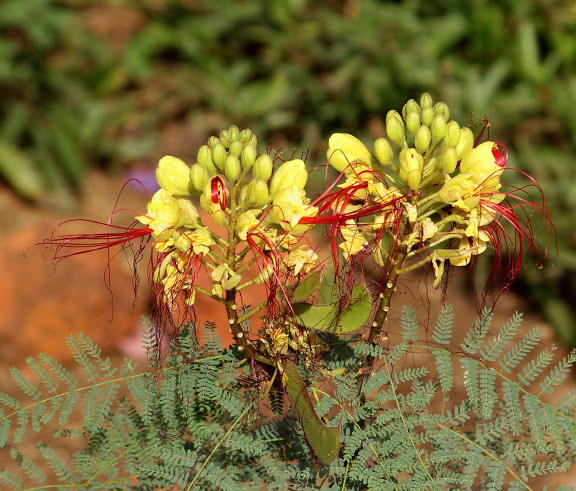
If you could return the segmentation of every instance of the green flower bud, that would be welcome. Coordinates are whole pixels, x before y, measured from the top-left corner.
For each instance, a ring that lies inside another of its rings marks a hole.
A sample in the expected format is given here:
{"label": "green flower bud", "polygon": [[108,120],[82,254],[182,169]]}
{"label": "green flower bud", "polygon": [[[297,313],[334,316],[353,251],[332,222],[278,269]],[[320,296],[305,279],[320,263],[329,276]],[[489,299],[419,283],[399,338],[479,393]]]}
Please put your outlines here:
{"label": "green flower bud", "polygon": [[443,172],[447,174],[451,174],[456,169],[457,161],[458,161],[456,149],[453,147],[445,147],[442,151],[439,162]]}
{"label": "green flower bud", "polygon": [[438,114],[434,116],[430,127],[431,129],[432,138],[434,142],[438,142],[442,140],[445,136],[447,127],[447,123],[443,116]]}
{"label": "green flower bud", "polygon": [[253,135],[252,131],[249,129],[245,129],[241,131],[239,137],[240,142],[245,143],[249,142],[251,138]]}
{"label": "green flower bud", "polygon": [[198,164],[193,164],[190,170],[190,177],[192,185],[197,191],[203,191],[205,185],[210,176],[208,172],[201,164],[197,163]]}
{"label": "green flower bud", "polygon": [[428,93],[423,93],[421,96],[420,100],[420,104],[423,110],[426,108],[431,108],[433,105],[433,100],[430,94]]}
{"label": "green flower bud", "polygon": [[190,169],[183,161],[175,157],[169,156],[164,156],[159,162],[156,172],[156,179],[161,188],[170,193],[175,197],[189,195],[191,190]]}
{"label": "green flower bud", "polygon": [[331,166],[339,172],[351,170],[350,165],[357,162],[370,165],[372,157],[369,151],[363,143],[357,138],[350,134],[344,133],[335,133],[329,137],[329,147],[327,151],[327,157]]}
{"label": "green flower bud", "polygon": [[444,137],[444,142],[443,142],[445,146],[449,146],[456,147],[460,139],[460,125],[455,121],[451,121],[447,123],[445,136]]}
{"label": "green flower bud", "polygon": [[401,150],[399,157],[400,164],[399,175],[402,180],[408,185],[411,190],[419,190],[424,163],[424,160],[421,154],[417,152],[415,148],[405,148]]}
{"label": "green flower bud", "polygon": [[218,137],[214,136],[211,136],[208,141],[208,145],[210,149],[213,149],[216,145],[220,145],[221,143]]}
{"label": "green flower bud", "polygon": [[381,164],[385,166],[389,165],[392,160],[393,155],[393,151],[390,144],[386,138],[378,138],[374,144],[375,154],[378,160]]}
{"label": "green flower bud", "polygon": [[271,157],[267,154],[263,154],[258,157],[255,162],[253,166],[252,171],[254,179],[261,179],[266,181],[269,180],[272,174],[273,167],[273,163]]}
{"label": "green flower bud", "polygon": [[254,147],[257,148],[257,139],[256,135],[252,135],[248,143]]}
{"label": "green flower bud", "polygon": [[248,198],[249,184],[247,185],[245,185],[240,188],[239,197],[239,203],[241,204],[247,201]]}
{"label": "green flower bud", "polygon": [[470,128],[465,127],[460,129],[460,138],[458,143],[456,147],[455,146],[458,160],[462,159],[472,150],[474,143],[474,136]]}
{"label": "green flower bud", "polygon": [[417,112],[419,115],[421,111],[420,105],[419,107],[418,103],[413,99],[411,99],[403,106],[402,113],[404,120],[406,120],[407,116],[410,112]]}
{"label": "green flower bud", "polygon": [[214,163],[218,169],[223,170],[225,161],[227,156],[227,152],[225,148],[222,144],[219,143],[212,148],[212,158]]}
{"label": "green flower bud", "polygon": [[227,178],[230,182],[236,181],[241,171],[241,166],[238,157],[232,154],[229,154],[226,159],[224,165],[224,171]]}
{"label": "green flower bud", "polygon": [[445,118],[447,122],[449,119],[450,112],[448,106],[443,102],[439,102],[434,105],[434,113],[437,114],[443,115]]}
{"label": "green flower bud", "polygon": [[199,214],[196,208],[189,199],[183,198],[178,198],[177,200],[179,208],[184,218],[182,226],[186,227],[191,228],[199,226],[201,222]]}
{"label": "green flower bud", "polygon": [[229,149],[231,142],[232,144],[232,140],[228,131],[224,130],[219,133],[219,136],[220,144],[224,146],[224,148]]}
{"label": "green flower bud", "polygon": [[420,112],[412,111],[407,114],[407,117],[405,118],[406,124],[406,128],[411,132],[409,133],[415,134],[416,132],[419,128],[421,124]]}
{"label": "green flower bud", "polygon": [[240,134],[239,128],[237,126],[233,125],[231,125],[228,131],[230,136],[231,141],[234,141],[239,140]]}
{"label": "green flower bud", "polygon": [[415,137],[415,146],[417,151],[422,154],[426,153],[429,148],[432,139],[431,132],[429,127],[425,125],[421,125],[416,132]]}
{"label": "green flower bud", "polygon": [[207,171],[213,174],[217,174],[217,170],[212,158],[212,151],[208,145],[204,145],[198,150],[197,160],[200,165]]}
{"label": "green flower bud", "polygon": [[256,159],[257,154],[256,147],[250,144],[246,144],[242,150],[241,157],[241,162],[244,169],[249,169],[253,166]]}
{"label": "green flower bud", "polygon": [[399,145],[403,144],[405,137],[405,133],[404,124],[399,114],[395,111],[390,111],[387,116],[386,121],[386,133],[389,139],[395,143]]}
{"label": "green flower bud", "polygon": [[241,155],[243,148],[243,144],[238,140],[234,140],[230,145],[229,149],[229,153],[238,157]]}
{"label": "green flower bud", "polygon": [[426,107],[422,109],[421,119],[423,124],[430,126],[433,120],[434,116],[434,112],[432,107]]}
{"label": "green flower bud", "polygon": [[304,189],[308,178],[308,174],[304,162],[299,159],[284,162],[274,173],[270,185],[269,191],[271,196],[274,196],[282,190],[293,185],[300,189]]}
{"label": "green flower bud", "polygon": [[268,186],[266,181],[259,179],[255,179],[247,186],[248,192],[247,199],[257,207],[262,207],[268,202],[269,198],[269,191]]}

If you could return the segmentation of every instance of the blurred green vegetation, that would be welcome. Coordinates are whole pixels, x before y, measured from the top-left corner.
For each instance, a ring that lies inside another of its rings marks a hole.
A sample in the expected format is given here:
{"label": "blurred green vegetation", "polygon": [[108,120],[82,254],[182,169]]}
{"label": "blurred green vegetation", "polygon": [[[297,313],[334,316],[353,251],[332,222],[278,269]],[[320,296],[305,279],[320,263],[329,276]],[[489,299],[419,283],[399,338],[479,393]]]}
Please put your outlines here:
{"label": "blurred green vegetation", "polygon": [[465,122],[474,110],[477,121],[486,114],[491,121],[490,138],[505,143],[511,153],[510,165],[532,174],[544,190],[557,233],[558,255],[553,240],[550,250],[554,266],[526,275],[525,291],[552,319],[565,343],[576,345],[576,230],[573,220],[576,197],[576,3],[568,0],[471,0],[464,5],[456,0],[377,1],[373,0],[222,0],[4,0],[0,5],[0,174],[19,194],[33,201],[49,194],[78,194],[88,164],[120,169],[153,159],[175,144],[168,139],[175,134],[181,145],[179,156],[192,163],[198,143],[212,132],[232,123],[255,130],[261,141],[279,147],[310,149],[314,163],[323,163],[323,140],[333,131],[347,131],[366,138],[382,135],[385,112],[426,91],[450,104],[453,118]]}

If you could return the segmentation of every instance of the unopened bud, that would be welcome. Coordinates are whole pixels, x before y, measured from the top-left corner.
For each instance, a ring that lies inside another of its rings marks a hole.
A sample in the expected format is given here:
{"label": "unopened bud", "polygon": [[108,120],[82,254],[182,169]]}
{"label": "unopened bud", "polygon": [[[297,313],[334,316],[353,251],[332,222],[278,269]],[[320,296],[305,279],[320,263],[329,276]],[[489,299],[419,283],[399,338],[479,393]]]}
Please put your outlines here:
{"label": "unopened bud", "polygon": [[420,113],[416,111],[410,111],[407,115],[405,119],[406,124],[406,128],[411,132],[409,133],[415,134],[419,127],[420,127],[421,123]]}
{"label": "unopened bud", "polygon": [[238,157],[241,155],[243,148],[243,144],[238,140],[234,140],[230,145],[229,149],[229,153]]}
{"label": "unopened bud", "polygon": [[274,196],[282,190],[293,185],[300,189],[304,189],[308,178],[308,174],[304,162],[298,158],[284,163],[275,171],[271,181],[269,191],[271,196]]}
{"label": "unopened bud", "polygon": [[244,148],[242,149],[241,158],[242,167],[245,169],[251,169],[256,159],[257,154],[256,147],[250,144],[245,144]]}
{"label": "unopened bud", "polygon": [[248,143],[254,147],[257,148],[257,139],[256,135],[252,135]]}
{"label": "unopened bud", "polygon": [[422,154],[426,153],[429,148],[432,139],[431,132],[429,127],[425,125],[421,125],[416,132],[415,137],[415,146],[417,151]]}
{"label": "unopened bud", "polygon": [[215,165],[212,158],[212,153],[210,147],[207,145],[203,145],[198,152],[197,158],[197,162],[207,171],[213,174],[217,173]]}
{"label": "unopened bud", "polygon": [[355,162],[370,165],[372,158],[370,152],[362,142],[357,138],[350,134],[344,133],[334,133],[329,139],[329,147],[327,151],[327,157],[331,166],[339,172],[342,172]]}
{"label": "unopened bud", "polygon": [[181,160],[175,157],[169,156],[164,156],[159,162],[156,172],[156,179],[161,188],[170,193],[175,197],[189,195],[191,191],[190,168]]}
{"label": "unopened bud", "polygon": [[434,142],[438,142],[442,140],[446,133],[447,125],[446,121],[442,115],[435,115],[430,126],[431,130],[432,138]]}
{"label": "unopened bud", "polygon": [[407,116],[410,112],[417,112],[419,115],[421,111],[420,105],[419,107],[418,103],[413,99],[411,99],[403,106],[402,113],[404,120],[406,120]]}
{"label": "unopened bud", "polygon": [[207,170],[199,163],[193,164],[190,170],[190,178],[193,188],[199,191],[203,191],[205,185],[210,176]]}
{"label": "unopened bud", "polygon": [[450,112],[448,107],[446,103],[442,102],[439,102],[434,105],[434,113],[438,115],[439,114],[444,116],[447,122],[449,120]]}
{"label": "unopened bud", "polygon": [[199,214],[196,208],[188,198],[178,198],[177,200],[179,208],[184,218],[182,225],[186,227],[191,227],[196,226],[200,224],[200,219]]}
{"label": "unopened bud", "polygon": [[230,147],[230,145],[232,142],[232,140],[228,131],[224,130],[219,133],[219,138],[220,142],[226,149]]}
{"label": "unopened bud", "polygon": [[273,163],[271,157],[267,154],[263,154],[258,157],[255,162],[252,169],[254,179],[261,179],[266,181],[271,178],[273,167]]}
{"label": "unopened bud", "polygon": [[218,169],[223,170],[225,161],[227,156],[227,152],[224,146],[219,143],[212,148],[212,159],[214,163]]}
{"label": "unopened bud", "polygon": [[262,207],[268,202],[269,198],[269,191],[268,186],[266,181],[260,179],[256,179],[251,182],[247,188],[248,190],[247,199],[257,207]]}
{"label": "unopened bud", "polygon": [[240,162],[237,156],[232,154],[229,154],[226,159],[224,165],[224,171],[227,178],[230,182],[236,181],[241,171],[241,167]]}
{"label": "unopened bud", "polygon": [[208,141],[208,145],[210,149],[212,149],[217,145],[221,144],[219,138],[215,136],[211,136]]}
{"label": "unopened bud", "polygon": [[456,169],[457,161],[457,153],[455,147],[445,147],[442,151],[440,158],[440,165],[444,173],[451,174]]}
{"label": "unopened bud", "polygon": [[398,145],[402,145],[405,139],[405,135],[404,124],[399,114],[395,111],[390,111],[387,116],[386,121],[386,133],[389,139]]}
{"label": "unopened bud", "polygon": [[428,126],[430,126],[433,120],[434,116],[434,112],[432,107],[426,107],[422,109],[421,117],[422,123]]}
{"label": "unopened bud", "polygon": [[234,125],[232,125],[228,130],[230,137],[231,141],[234,141],[239,140],[240,132],[238,127]]}
{"label": "unopened bud", "polygon": [[374,144],[375,154],[378,160],[381,164],[385,166],[389,165],[392,159],[393,155],[393,151],[390,144],[386,138],[378,138]]}
{"label": "unopened bud", "polygon": [[458,143],[456,147],[457,158],[460,160],[464,158],[472,149],[474,144],[474,136],[472,132],[469,127],[465,127],[460,129],[460,138]]}
{"label": "unopened bud", "polygon": [[415,190],[419,189],[422,176],[422,172],[424,164],[424,160],[421,154],[417,152],[414,148],[405,148],[401,150],[399,157],[400,164],[399,173],[400,178],[408,185],[411,190]]}
{"label": "unopened bud", "polygon": [[423,110],[426,108],[432,107],[433,105],[433,101],[432,96],[428,93],[423,93],[420,98],[420,104]]}
{"label": "unopened bud", "polygon": [[445,146],[449,146],[456,147],[460,139],[461,132],[460,131],[460,125],[455,121],[451,121],[447,123],[446,130],[443,143]]}
{"label": "unopened bud", "polygon": [[239,137],[240,142],[245,143],[246,143],[250,140],[253,135],[252,131],[249,129],[245,129],[240,132]]}

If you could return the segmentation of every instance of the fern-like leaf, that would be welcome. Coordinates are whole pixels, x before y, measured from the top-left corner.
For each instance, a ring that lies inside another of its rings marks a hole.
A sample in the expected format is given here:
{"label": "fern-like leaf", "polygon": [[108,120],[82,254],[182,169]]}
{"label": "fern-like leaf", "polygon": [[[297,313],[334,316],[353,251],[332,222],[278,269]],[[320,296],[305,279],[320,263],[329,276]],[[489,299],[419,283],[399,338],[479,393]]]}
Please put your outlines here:
{"label": "fern-like leaf", "polygon": [[462,358],[461,363],[463,370],[464,387],[466,388],[468,399],[472,407],[478,407],[480,398],[479,393],[479,387],[478,374],[479,364],[476,360],[469,358]]}
{"label": "fern-like leaf", "polygon": [[522,323],[523,314],[516,312],[505,324],[498,334],[488,341],[487,345],[480,350],[480,355],[483,360],[488,361],[494,361],[500,356],[505,347],[509,344],[520,327]]}
{"label": "fern-like leaf", "polygon": [[10,456],[24,472],[29,478],[33,480],[39,484],[42,484],[46,481],[47,477],[42,471],[39,466],[23,455],[15,449],[10,449]]}
{"label": "fern-like leaf", "polygon": [[67,394],[64,402],[61,409],[59,419],[59,424],[63,425],[67,424],[68,420],[78,401],[80,397],[80,392],[76,391],[72,391]]}
{"label": "fern-like leaf", "polygon": [[510,426],[510,430],[512,435],[516,436],[520,434],[522,421],[522,413],[520,405],[519,393],[520,393],[517,383],[512,381],[504,381],[502,385],[503,389],[504,399],[505,404],[504,405],[505,410],[508,417],[508,422]]}
{"label": "fern-like leaf", "polygon": [[461,346],[463,350],[470,354],[475,354],[478,350],[482,343],[490,327],[493,316],[491,310],[486,307],[483,311],[466,336],[464,341]]}
{"label": "fern-like leaf", "polygon": [[402,310],[401,319],[401,323],[403,335],[403,340],[408,341],[418,341],[418,322],[415,313],[414,307],[410,306],[404,306]]}
{"label": "fern-like leaf", "polygon": [[59,363],[48,355],[41,353],[38,357],[41,363],[45,365],[48,369],[52,373],[63,382],[65,383],[70,390],[74,389],[77,385],[77,381],[75,377],[65,368]]}
{"label": "fern-like leaf", "polygon": [[454,317],[453,308],[451,305],[443,305],[437,321],[433,330],[432,337],[436,343],[445,345],[450,343],[452,335],[453,317]]}
{"label": "fern-like leaf", "polygon": [[40,400],[41,395],[41,391],[24,376],[19,369],[13,367],[9,369],[9,373],[23,391],[31,398],[36,401]]}
{"label": "fern-like leaf", "polygon": [[532,351],[539,342],[542,336],[542,332],[538,328],[534,328],[509,351],[504,355],[503,359],[498,362],[502,370],[506,372],[510,372],[514,368]]}
{"label": "fern-like leaf", "polygon": [[557,348],[553,346],[553,348],[542,351],[535,360],[531,360],[523,369],[521,374],[518,374],[519,381],[525,385],[530,385],[542,372],[552,361],[554,356],[553,351]]}
{"label": "fern-like leaf", "polygon": [[87,353],[85,346],[81,343],[77,337],[71,334],[66,337],[66,342],[75,360],[81,367],[86,378],[91,382],[95,382],[98,377],[98,371],[95,364],[91,361],[89,353]]}
{"label": "fern-like leaf", "polygon": [[542,415],[542,409],[541,404],[537,397],[532,395],[524,395],[523,398],[527,412],[530,417],[529,422],[531,433],[536,449],[543,449],[546,445],[545,425],[543,416]]}
{"label": "fern-like leaf", "polygon": [[453,369],[452,362],[450,354],[447,350],[439,349],[432,352],[435,355],[436,365],[438,372],[443,393],[444,392],[448,392],[452,389],[453,379]]}
{"label": "fern-like leaf", "polygon": [[576,359],[576,349],[571,351],[569,356],[563,358],[563,360],[553,368],[540,385],[541,390],[540,394],[550,392],[565,379]]}
{"label": "fern-like leaf", "polygon": [[32,357],[28,357],[26,361],[38,379],[44,386],[48,391],[48,393],[56,393],[58,389],[58,383],[50,374],[36,359]]}
{"label": "fern-like leaf", "polygon": [[12,474],[5,470],[0,470],[0,483],[10,488],[17,489],[22,489],[22,479],[18,476]]}
{"label": "fern-like leaf", "polygon": [[488,419],[492,417],[493,409],[497,399],[497,397],[495,385],[496,373],[492,368],[486,367],[482,367],[480,370],[479,382],[480,396],[480,413],[483,418]]}

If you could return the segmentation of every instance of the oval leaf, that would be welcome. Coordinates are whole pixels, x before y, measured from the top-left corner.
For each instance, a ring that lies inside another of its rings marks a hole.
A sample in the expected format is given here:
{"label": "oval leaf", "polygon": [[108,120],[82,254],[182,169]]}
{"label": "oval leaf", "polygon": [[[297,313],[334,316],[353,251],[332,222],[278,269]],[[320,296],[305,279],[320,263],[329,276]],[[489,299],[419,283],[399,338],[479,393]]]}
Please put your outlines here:
{"label": "oval leaf", "polygon": [[306,300],[317,290],[321,280],[321,276],[322,276],[320,271],[315,271],[302,279],[296,286],[293,291],[292,296],[292,302],[303,302]]}

